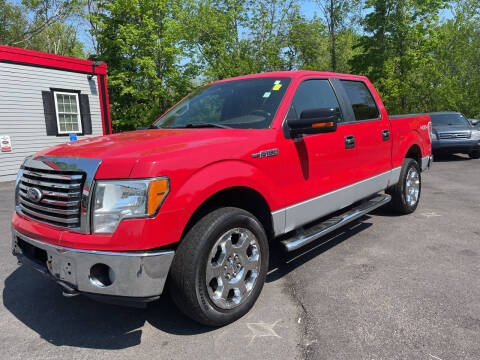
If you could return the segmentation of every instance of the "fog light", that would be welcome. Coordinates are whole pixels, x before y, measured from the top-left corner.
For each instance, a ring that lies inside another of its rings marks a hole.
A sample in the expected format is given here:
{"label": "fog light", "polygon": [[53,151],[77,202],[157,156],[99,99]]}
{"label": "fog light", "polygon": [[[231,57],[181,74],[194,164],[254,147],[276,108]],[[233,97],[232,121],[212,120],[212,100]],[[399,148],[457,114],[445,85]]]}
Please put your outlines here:
{"label": "fog light", "polygon": [[102,288],[108,287],[113,283],[115,279],[115,275],[113,270],[109,266],[104,264],[99,263],[94,265],[90,268],[90,273],[89,278],[91,283],[96,286]]}

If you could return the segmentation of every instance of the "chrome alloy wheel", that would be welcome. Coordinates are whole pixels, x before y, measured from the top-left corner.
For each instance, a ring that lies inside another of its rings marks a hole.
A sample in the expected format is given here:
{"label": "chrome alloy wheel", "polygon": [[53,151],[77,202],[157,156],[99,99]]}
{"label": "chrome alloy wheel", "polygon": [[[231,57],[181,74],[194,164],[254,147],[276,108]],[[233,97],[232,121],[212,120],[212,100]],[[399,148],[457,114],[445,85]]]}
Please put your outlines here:
{"label": "chrome alloy wheel", "polygon": [[244,228],[235,228],[226,232],[217,240],[210,253],[206,266],[206,284],[209,296],[213,303],[221,309],[231,309],[236,307],[245,301],[252,291],[260,271],[261,262],[260,247],[257,239],[253,233],[249,230]]}
{"label": "chrome alloy wheel", "polygon": [[420,188],[420,176],[417,170],[413,167],[409,169],[406,177],[405,190],[405,199],[409,206],[414,206],[417,202],[419,198]]}

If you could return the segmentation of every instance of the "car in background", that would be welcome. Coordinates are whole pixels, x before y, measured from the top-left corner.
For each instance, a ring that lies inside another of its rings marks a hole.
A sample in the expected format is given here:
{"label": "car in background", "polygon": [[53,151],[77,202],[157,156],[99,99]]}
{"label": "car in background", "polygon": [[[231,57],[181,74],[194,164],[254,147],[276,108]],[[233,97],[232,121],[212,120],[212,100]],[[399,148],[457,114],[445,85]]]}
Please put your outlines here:
{"label": "car in background", "polygon": [[461,153],[468,154],[471,158],[476,159],[480,158],[480,130],[473,126],[473,122],[470,122],[461,112],[435,112],[429,114],[431,118],[433,128],[432,137],[432,150],[435,154],[448,153]]}

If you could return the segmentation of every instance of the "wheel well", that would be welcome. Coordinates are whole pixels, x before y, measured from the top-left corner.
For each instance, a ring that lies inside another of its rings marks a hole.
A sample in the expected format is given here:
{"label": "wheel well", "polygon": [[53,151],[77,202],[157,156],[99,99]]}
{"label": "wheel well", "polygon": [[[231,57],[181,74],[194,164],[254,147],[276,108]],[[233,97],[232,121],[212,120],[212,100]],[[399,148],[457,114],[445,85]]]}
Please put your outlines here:
{"label": "wheel well", "polygon": [[190,229],[201,218],[213,210],[228,206],[237,207],[247,211],[254,215],[262,224],[269,238],[273,237],[273,226],[272,222],[271,211],[266,201],[262,195],[253,189],[246,187],[232,187],[220,191],[210,197],[201,204],[193,214],[189,220],[182,234],[182,239]]}
{"label": "wheel well", "polygon": [[415,144],[410,147],[405,157],[406,158],[411,158],[417,161],[418,165],[421,167],[422,164],[421,163],[422,158],[421,151],[419,146]]}

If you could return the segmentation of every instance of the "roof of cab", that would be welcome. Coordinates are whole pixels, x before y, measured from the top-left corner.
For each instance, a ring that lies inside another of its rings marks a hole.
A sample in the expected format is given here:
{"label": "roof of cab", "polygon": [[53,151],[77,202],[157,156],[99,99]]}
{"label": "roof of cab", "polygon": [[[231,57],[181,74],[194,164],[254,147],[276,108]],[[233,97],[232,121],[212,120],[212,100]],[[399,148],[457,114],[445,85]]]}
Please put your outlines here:
{"label": "roof of cab", "polygon": [[295,71],[288,71],[268,72],[253,74],[239,76],[225,79],[214,82],[215,83],[227,81],[247,79],[255,78],[272,77],[272,78],[279,77],[301,78],[305,77],[338,78],[356,80],[368,80],[367,77],[358,75],[337,73],[306,70],[297,70]]}

